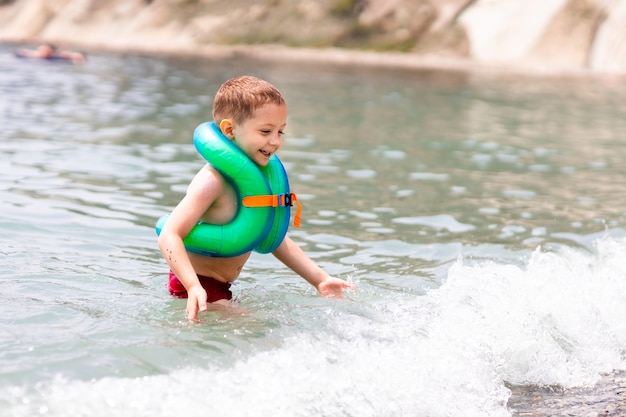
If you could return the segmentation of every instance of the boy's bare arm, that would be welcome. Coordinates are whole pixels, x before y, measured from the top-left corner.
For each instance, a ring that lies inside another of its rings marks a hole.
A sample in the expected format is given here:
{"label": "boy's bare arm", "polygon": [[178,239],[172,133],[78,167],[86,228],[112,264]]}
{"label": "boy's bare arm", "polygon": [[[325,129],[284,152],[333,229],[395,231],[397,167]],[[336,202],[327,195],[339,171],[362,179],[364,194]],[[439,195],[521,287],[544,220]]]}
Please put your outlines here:
{"label": "boy's bare arm", "polygon": [[274,256],[289,268],[302,277],[317,289],[322,296],[342,298],[344,289],[350,289],[354,287],[347,282],[330,276],[309,258],[303,250],[291,239],[287,236],[276,250],[273,252]]}
{"label": "boy's bare arm", "polygon": [[158,241],[159,247],[167,263],[186,289],[188,294],[187,305],[187,315],[189,319],[195,320],[199,311],[207,310],[206,299],[206,292],[202,287],[184,246],[183,240],[210,206],[218,197],[222,191],[221,182],[205,167],[194,178],[189,186],[185,196],[172,212],[161,232]]}

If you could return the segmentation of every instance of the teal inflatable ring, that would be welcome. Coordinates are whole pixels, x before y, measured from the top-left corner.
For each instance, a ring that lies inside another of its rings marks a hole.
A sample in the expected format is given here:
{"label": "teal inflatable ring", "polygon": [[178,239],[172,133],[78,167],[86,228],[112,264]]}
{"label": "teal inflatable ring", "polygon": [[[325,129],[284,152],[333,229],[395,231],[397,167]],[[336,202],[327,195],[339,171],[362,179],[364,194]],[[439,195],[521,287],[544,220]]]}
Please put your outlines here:
{"label": "teal inflatable ring", "polygon": [[[272,155],[267,166],[258,166],[243,153],[239,148],[226,138],[215,124],[206,122],[200,125],[195,130],[193,140],[197,151],[232,184],[238,196],[239,201],[238,210],[232,221],[223,225],[216,225],[203,222],[199,222],[183,240],[187,251],[215,257],[233,257],[253,250],[263,253],[273,252],[280,244],[286,234],[290,219],[290,207],[296,200],[295,195],[290,193],[287,175],[282,163],[276,155]],[[165,215],[158,220],[155,232],[160,233],[169,215]]]}

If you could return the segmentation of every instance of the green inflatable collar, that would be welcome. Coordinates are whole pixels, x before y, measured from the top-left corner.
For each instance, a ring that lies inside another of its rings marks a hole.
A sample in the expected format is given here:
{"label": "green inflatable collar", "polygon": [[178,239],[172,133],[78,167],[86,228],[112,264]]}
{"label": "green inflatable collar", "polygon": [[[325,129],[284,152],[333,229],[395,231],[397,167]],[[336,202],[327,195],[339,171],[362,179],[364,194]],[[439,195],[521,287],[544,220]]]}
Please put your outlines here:
{"label": "green inflatable collar", "polygon": [[[239,148],[226,138],[215,124],[207,122],[200,125],[195,129],[193,140],[197,151],[235,187],[239,201],[238,210],[233,220],[225,225],[216,225],[203,222],[197,223],[183,241],[187,250],[207,256],[222,257],[232,257],[254,250],[261,253],[272,252],[281,244],[286,234],[290,218],[290,208],[296,200],[296,196],[290,192],[287,175],[282,163],[276,155],[272,155],[266,167],[258,166],[245,155]],[[159,235],[169,215],[160,217],[156,225],[156,231]],[[299,214],[294,221],[298,227]]]}

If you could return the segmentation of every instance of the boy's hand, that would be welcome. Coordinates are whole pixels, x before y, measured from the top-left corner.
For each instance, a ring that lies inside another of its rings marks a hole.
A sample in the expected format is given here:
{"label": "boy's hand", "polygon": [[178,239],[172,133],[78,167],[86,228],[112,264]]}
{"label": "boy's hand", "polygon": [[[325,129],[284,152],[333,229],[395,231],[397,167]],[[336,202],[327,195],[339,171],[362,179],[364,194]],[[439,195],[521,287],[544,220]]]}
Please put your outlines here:
{"label": "boy's hand", "polygon": [[188,296],[186,310],[186,318],[192,321],[197,321],[198,312],[207,311],[207,294],[202,286],[198,285],[197,287],[194,287],[188,290]]}
{"label": "boy's hand", "polygon": [[343,289],[354,289],[353,285],[343,280],[333,277],[329,277],[320,283],[317,288],[320,294],[324,297],[339,298],[343,298]]}

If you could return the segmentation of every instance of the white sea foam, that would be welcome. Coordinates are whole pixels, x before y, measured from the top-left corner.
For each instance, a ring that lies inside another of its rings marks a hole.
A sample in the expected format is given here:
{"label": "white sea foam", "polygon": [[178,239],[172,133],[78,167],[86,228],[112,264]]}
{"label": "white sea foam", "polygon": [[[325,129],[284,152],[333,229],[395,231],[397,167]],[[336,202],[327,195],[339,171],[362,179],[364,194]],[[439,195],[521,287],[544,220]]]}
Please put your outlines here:
{"label": "white sea foam", "polygon": [[105,378],[88,381],[68,380],[61,377],[31,388],[15,387],[2,396],[13,416],[39,415],[58,416],[167,416],[171,415],[292,416],[508,416],[506,382],[516,384],[576,386],[595,383],[601,373],[624,367],[623,353],[626,346],[626,279],[626,240],[607,238],[598,240],[590,252],[565,248],[556,253],[536,250],[522,266],[492,262],[475,263],[461,258],[450,268],[445,284],[421,297],[389,293],[381,298],[361,288],[348,303],[320,304],[304,316],[312,326],[301,325],[281,337],[279,346],[254,352],[227,366],[186,367],[166,374],[132,378]]}

